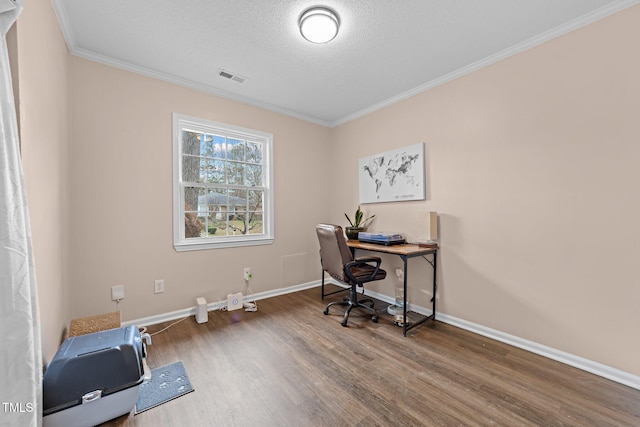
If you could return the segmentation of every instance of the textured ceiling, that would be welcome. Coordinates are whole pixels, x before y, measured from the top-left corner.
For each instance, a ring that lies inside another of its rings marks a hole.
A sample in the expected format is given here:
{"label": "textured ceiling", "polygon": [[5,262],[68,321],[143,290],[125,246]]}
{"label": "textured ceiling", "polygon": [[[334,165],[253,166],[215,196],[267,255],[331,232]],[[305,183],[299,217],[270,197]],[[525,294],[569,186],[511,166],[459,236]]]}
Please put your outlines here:
{"label": "textured ceiling", "polygon": [[[70,52],[75,55],[276,111],[328,126],[334,126],[516,53],[635,4],[638,0],[326,0],[320,3],[337,11],[342,22],[337,38],[327,44],[311,44],[302,38],[297,27],[298,18],[306,8],[320,4],[315,0],[153,0],[52,0]],[[217,73],[222,69],[245,78],[244,83],[222,78]]]}

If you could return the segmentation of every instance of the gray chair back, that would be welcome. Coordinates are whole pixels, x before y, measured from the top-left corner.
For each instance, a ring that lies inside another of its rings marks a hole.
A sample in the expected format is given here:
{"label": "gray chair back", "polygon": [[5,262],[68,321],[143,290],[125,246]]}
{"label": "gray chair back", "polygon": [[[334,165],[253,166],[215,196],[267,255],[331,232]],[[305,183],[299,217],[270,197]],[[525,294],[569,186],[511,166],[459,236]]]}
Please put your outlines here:
{"label": "gray chair back", "polygon": [[353,260],[352,254],[346,243],[342,227],[341,226],[326,224],[317,224],[316,229],[320,245],[320,254],[323,270],[327,271],[331,276],[340,281],[348,283],[350,281],[345,277],[344,270],[344,265]]}

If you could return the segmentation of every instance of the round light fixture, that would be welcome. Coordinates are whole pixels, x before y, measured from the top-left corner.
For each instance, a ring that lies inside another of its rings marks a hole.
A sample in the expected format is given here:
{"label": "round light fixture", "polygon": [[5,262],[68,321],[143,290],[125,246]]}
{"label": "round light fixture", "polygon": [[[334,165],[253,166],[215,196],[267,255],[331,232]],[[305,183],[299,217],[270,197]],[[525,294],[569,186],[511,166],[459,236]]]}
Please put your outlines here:
{"label": "round light fixture", "polygon": [[313,7],[304,11],[299,20],[300,32],[305,39],[313,43],[326,43],[335,38],[339,30],[340,22],[337,13],[330,9],[325,7]]}

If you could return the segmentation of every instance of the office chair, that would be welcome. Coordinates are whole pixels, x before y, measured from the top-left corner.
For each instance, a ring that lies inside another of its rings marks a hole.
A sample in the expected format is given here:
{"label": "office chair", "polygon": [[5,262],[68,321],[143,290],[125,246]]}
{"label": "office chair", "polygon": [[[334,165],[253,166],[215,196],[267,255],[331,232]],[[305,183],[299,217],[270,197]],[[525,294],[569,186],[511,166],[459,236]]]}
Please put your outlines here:
{"label": "office chair", "polygon": [[342,227],[328,224],[318,224],[316,230],[320,245],[320,253],[323,275],[323,284],[325,271],[333,278],[345,284],[350,286],[350,296],[344,300],[332,302],[327,305],[323,313],[328,316],[330,306],[336,305],[347,306],[341,326],[346,327],[351,310],[355,308],[360,308],[373,312],[372,321],[377,324],[378,314],[371,299],[358,300],[357,288],[368,282],[385,279],[386,275],[386,270],[380,269],[381,259],[377,257],[371,257],[355,259],[346,243]]}

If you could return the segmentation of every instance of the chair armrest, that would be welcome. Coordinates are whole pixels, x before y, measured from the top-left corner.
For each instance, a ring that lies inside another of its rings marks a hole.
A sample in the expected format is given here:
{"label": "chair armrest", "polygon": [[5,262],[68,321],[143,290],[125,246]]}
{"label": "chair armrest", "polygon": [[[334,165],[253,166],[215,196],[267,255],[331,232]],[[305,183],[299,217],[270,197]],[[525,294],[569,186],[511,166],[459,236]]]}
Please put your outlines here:
{"label": "chair armrest", "polygon": [[[356,259],[344,265],[344,270],[345,274],[350,281],[354,283],[360,284],[371,281],[376,277],[380,268],[381,262],[381,258],[377,257],[369,257]],[[352,273],[351,268],[362,266],[366,265],[370,267],[374,267],[374,269],[370,275],[366,277],[361,279],[357,279]],[[375,263],[375,267],[369,264],[371,263]]]}

